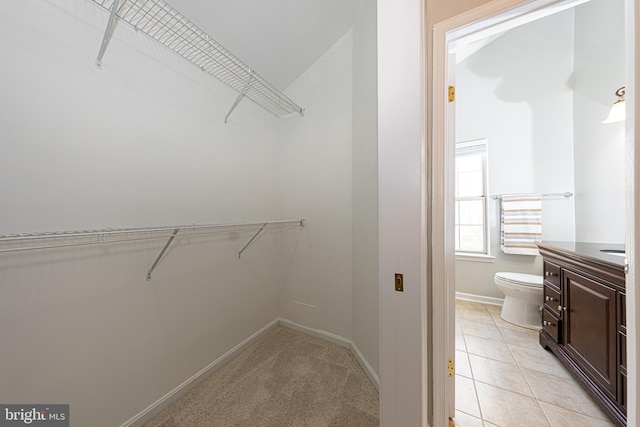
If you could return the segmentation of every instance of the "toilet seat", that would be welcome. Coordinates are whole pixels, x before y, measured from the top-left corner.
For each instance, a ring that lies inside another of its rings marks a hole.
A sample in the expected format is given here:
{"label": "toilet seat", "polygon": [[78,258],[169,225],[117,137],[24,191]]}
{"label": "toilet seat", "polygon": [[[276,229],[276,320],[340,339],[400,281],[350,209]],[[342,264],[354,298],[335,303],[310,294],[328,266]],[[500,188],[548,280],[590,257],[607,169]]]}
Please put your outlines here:
{"label": "toilet seat", "polygon": [[495,274],[495,280],[503,282],[507,284],[517,285],[534,288],[542,288],[543,284],[543,276],[539,275],[527,274],[523,273],[503,272],[499,272]]}

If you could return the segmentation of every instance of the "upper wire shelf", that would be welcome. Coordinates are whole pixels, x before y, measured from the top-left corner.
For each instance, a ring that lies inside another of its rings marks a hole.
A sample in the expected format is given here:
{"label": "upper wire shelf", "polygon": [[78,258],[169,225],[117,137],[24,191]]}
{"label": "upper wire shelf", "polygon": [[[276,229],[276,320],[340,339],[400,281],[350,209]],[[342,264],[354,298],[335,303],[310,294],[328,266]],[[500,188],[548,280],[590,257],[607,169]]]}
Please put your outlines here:
{"label": "upper wire shelf", "polygon": [[164,0],[89,0],[111,13],[96,65],[102,68],[102,60],[112,29],[114,17],[132,26],[135,30],[144,34],[168,48],[237,91],[239,95],[225,119],[230,115],[242,98],[246,97],[278,117],[283,117],[293,114],[304,115],[304,110],[253,70]]}

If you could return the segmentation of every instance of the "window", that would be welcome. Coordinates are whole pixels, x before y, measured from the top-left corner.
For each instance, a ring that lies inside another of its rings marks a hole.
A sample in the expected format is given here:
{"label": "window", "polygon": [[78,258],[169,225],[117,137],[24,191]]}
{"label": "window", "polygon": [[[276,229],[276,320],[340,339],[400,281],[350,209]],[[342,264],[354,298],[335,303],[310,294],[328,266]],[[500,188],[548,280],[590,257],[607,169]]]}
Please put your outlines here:
{"label": "window", "polygon": [[489,254],[487,210],[487,139],[456,143],[455,172],[455,249],[457,253]]}

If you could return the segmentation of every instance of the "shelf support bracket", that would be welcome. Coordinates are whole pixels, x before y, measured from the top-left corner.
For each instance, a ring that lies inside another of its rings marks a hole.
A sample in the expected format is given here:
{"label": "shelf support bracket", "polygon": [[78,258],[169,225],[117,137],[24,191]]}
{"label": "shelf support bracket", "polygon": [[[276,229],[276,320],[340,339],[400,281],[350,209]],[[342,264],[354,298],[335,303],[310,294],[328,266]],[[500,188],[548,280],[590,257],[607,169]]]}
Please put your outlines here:
{"label": "shelf support bracket", "polygon": [[254,72],[250,71],[249,79],[248,79],[243,88],[240,92],[238,96],[225,117],[224,122],[226,124],[228,123],[228,119],[237,106],[244,97],[247,90],[248,89],[252,79],[253,79],[253,73]]}
{"label": "shelf support bracket", "polygon": [[162,257],[165,253],[180,230],[180,228],[176,228],[173,232],[153,263],[148,270],[146,277],[146,281],[150,281],[151,279],[151,275],[153,271],[159,262]]}
{"label": "shelf support bracket", "polygon": [[110,13],[110,14],[98,55],[96,61],[96,67],[101,70],[103,69],[103,65],[102,60],[109,42],[113,28],[118,7],[119,3],[119,0],[114,0]]}
{"label": "shelf support bracket", "polygon": [[266,227],[269,223],[264,223],[262,226],[253,236],[238,253],[238,259],[241,259],[241,255],[249,245],[250,246],[251,244]]}

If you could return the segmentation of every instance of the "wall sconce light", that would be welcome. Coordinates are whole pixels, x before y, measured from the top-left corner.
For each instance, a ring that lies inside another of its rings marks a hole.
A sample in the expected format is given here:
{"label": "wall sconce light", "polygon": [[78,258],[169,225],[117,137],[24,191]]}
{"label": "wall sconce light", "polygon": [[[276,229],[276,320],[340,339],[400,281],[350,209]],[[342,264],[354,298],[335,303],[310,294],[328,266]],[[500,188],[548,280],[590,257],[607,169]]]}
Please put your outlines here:
{"label": "wall sconce light", "polygon": [[614,103],[611,108],[610,112],[607,118],[602,122],[606,124],[624,121],[626,117],[625,106],[625,87],[621,87],[614,93],[618,98]]}

